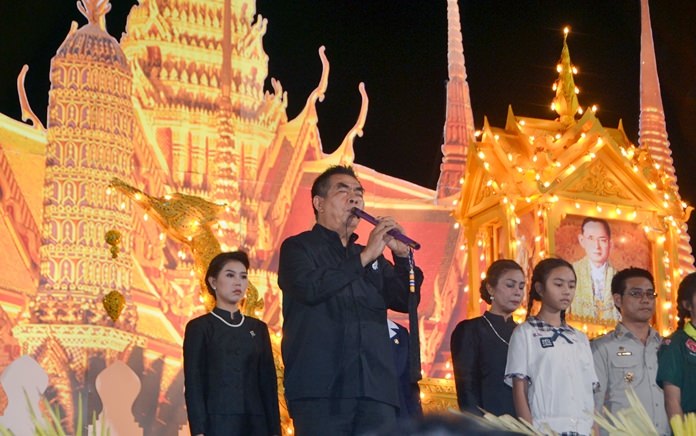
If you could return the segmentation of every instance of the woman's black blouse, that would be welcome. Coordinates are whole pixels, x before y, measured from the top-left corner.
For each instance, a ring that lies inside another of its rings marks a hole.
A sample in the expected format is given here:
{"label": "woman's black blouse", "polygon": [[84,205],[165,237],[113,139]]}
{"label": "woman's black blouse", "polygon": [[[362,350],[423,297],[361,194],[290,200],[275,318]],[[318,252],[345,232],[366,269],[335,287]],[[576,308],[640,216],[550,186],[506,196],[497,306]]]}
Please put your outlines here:
{"label": "woman's black blouse", "polygon": [[[460,409],[475,413],[480,414],[479,407],[497,416],[505,414],[515,416],[515,412],[512,397],[512,389],[504,383],[504,377],[509,341],[516,324],[511,317],[506,321],[503,317],[486,312],[485,317],[490,321],[491,325],[482,317],[462,321],[455,328],[451,337],[451,351],[458,402]],[[495,333],[491,326],[495,328],[500,338]]]}
{"label": "woman's black blouse", "polygon": [[[183,347],[185,383],[185,396],[191,434],[220,432],[220,429],[210,429],[210,415],[252,415],[265,420],[269,434],[280,434],[280,422],[276,372],[268,329],[264,322],[247,316],[239,327],[231,327],[210,313],[189,321],[186,327]],[[231,313],[216,307],[213,312],[235,326],[243,320],[239,312]],[[236,434],[232,429],[227,429],[226,434]]]}

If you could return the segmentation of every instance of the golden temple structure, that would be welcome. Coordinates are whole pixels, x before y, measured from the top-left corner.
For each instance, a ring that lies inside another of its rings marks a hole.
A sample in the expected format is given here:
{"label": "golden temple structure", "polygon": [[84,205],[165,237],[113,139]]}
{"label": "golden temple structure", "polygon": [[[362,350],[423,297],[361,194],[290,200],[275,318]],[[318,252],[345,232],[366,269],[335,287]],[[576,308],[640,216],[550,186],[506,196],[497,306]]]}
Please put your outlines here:
{"label": "golden temple structure", "polygon": [[[486,119],[480,132],[475,131],[466,73],[457,0],[447,0],[449,77],[442,164],[437,189],[429,189],[361,166],[353,146],[369,114],[368,83],[355,86],[363,102],[355,111],[355,123],[334,153],[323,152],[316,108],[328,90],[329,60],[322,47],[316,57],[323,70],[303,109],[294,119],[287,119],[287,96],[279,80],[271,79],[272,90],[264,90],[269,61],[262,44],[268,21],[256,14],[255,0],[142,0],[130,11],[125,33],[119,42],[107,33],[103,18],[110,8],[109,0],[82,0],[77,4],[89,23],[71,28],[52,61],[47,126],[41,125],[20,88],[24,123],[0,114],[0,244],[5,254],[0,289],[0,372],[23,354],[33,357],[50,377],[45,396],[60,410],[68,433],[76,431],[78,410],[85,418],[103,411],[95,389],[99,373],[118,362],[127,364],[141,384],[132,411],[143,434],[177,434],[185,425],[181,344],[185,323],[205,310],[199,281],[206,256],[219,249],[246,249],[253,264],[249,276],[261,300],[251,311],[269,324],[278,347],[282,322],[276,272],[278,246],[287,237],[309,228],[314,220],[310,198],[311,181],[329,165],[353,163],[366,190],[366,202],[372,215],[396,215],[410,237],[427,242],[415,256],[426,277],[419,311],[424,379],[422,388],[425,410],[442,409],[454,404],[448,337],[456,323],[485,309],[478,295],[478,281],[489,263],[502,256],[516,259],[527,269],[547,255],[580,256],[571,241],[582,217],[600,217],[611,222],[615,247],[610,260],[618,267],[638,264],[652,270],[662,286],[657,324],[664,333],[676,324],[669,312],[680,277],[694,268],[685,223],[691,210],[680,199],[662,115],[646,0],[644,4],[643,89],[655,91],[643,97],[640,146],[632,145],[621,128],[604,128],[593,111],[580,109],[568,47],[564,41],[553,103],[558,118],[549,120],[517,116],[510,110],[505,127],[490,126]],[[115,290],[125,297],[125,310],[115,321],[102,308],[102,297]],[[577,316],[573,320],[592,334],[607,329],[610,324]],[[115,259],[103,236],[111,230],[123,235]],[[367,235],[370,228],[361,223],[358,233]],[[9,399],[0,396],[0,411]]]}
{"label": "golden temple structure", "polygon": [[[676,290],[683,276],[695,270],[686,225],[692,209],[680,198],[666,134],[651,38],[648,6],[646,0],[641,3],[643,13],[641,145],[637,146],[630,142],[620,122],[616,129],[604,127],[595,114],[596,106],[580,107],[574,76],[578,69],[572,64],[566,39],[570,30],[566,27],[561,57],[557,65],[558,77],[552,87],[555,94],[550,106],[559,117],[550,120],[516,116],[510,106],[505,127],[492,127],[487,120],[469,148],[466,174],[455,216],[465,229],[464,245],[469,255],[467,266],[472,290],[490,262],[499,258],[514,258],[529,271],[542,257],[555,256],[574,262],[584,256],[576,241],[583,219],[589,217],[607,222],[612,229],[609,262],[617,271],[634,265],[654,272],[660,305],[654,326],[664,335],[668,335],[677,323],[671,310],[676,300]],[[573,308],[582,303],[581,283],[582,273],[576,266],[579,287],[568,319],[593,336],[606,332],[616,321],[596,318]],[[472,292],[468,303],[469,313],[482,310],[478,293]],[[519,309],[518,316],[525,315],[525,309]]]}

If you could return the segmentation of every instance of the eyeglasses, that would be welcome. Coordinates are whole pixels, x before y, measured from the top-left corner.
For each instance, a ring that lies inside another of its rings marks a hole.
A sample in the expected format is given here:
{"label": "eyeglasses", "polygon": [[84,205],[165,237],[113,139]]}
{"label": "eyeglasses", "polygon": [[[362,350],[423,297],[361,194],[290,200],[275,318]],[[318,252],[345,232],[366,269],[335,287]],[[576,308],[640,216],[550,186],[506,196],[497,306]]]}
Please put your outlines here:
{"label": "eyeglasses", "polygon": [[626,294],[634,298],[642,299],[645,298],[652,300],[656,298],[658,294],[651,290],[648,290],[644,291],[636,289],[633,289],[628,291],[627,290]]}

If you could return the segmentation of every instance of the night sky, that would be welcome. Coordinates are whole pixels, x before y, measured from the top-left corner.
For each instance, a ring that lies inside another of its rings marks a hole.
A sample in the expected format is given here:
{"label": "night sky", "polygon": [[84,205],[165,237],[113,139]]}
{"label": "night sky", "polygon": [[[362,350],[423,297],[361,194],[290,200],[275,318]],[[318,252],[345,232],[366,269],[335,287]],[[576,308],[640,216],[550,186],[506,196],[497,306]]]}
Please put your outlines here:
{"label": "night sky", "polygon": [[[436,186],[441,155],[447,73],[446,0],[258,0],[257,11],[270,21],[263,45],[269,57],[269,77],[278,78],[289,95],[288,117],[295,117],[318,82],[322,70],[317,50],[324,44],[331,68],[326,99],[317,105],[324,152],[332,152],[354,124],[360,108],[359,82],[365,82],[370,101],[364,136],[355,141],[356,162],[432,189]],[[500,0],[460,1],[465,60],[476,128],[480,128],[485,115],[494,126],[503,126],[509,104],[517,115],[551,119],[556,116],[550,109],[552,82],[558,77],[555,68],[562,46],[562,28],[568,24],[572,29],[568,40],[572,62],[580,69],[575,78],[581,106],[599,105],[598,117],[604,126],[616,127],[620,118],[630,140],[638,144],[640,21],[639,0],[600,0],[552,1]],[[652,1],[651,17],[668,132],[682,198],[694,206],[696,200],[696,121],[696,2]],[[30,65],[26,86],[33,110],[45,121],[49,82],[48,63],[69,30],[70,21],[86,22],[71,0],[0,0],[0,112],[19,120],[20,113],[15,80],[23,64]],[[107,30],[119,39],[129,10],[136,0],[112,0],[113,10],[107,17]],[[696,218],[690,219],[690,233],[696,236]]]}

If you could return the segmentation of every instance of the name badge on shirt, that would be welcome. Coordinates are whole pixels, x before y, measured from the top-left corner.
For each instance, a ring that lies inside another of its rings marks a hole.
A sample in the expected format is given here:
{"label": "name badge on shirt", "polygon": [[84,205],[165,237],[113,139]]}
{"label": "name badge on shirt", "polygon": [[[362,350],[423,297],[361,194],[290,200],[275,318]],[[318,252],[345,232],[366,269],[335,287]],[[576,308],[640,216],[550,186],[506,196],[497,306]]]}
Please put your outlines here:
{"label": "name badge on shirt", "polygon": [[625,350],[626,349],[622,346],[620,346],[618,352],[617,351],[617,356],[631,356],[633,352],[629,351]]}
{"label": "name badge on shirt", "polygon": [[547,348],[554,347],[554,341],[549,337],[541,337],[540,339],[540,343],[542,347],[543,348]]}

